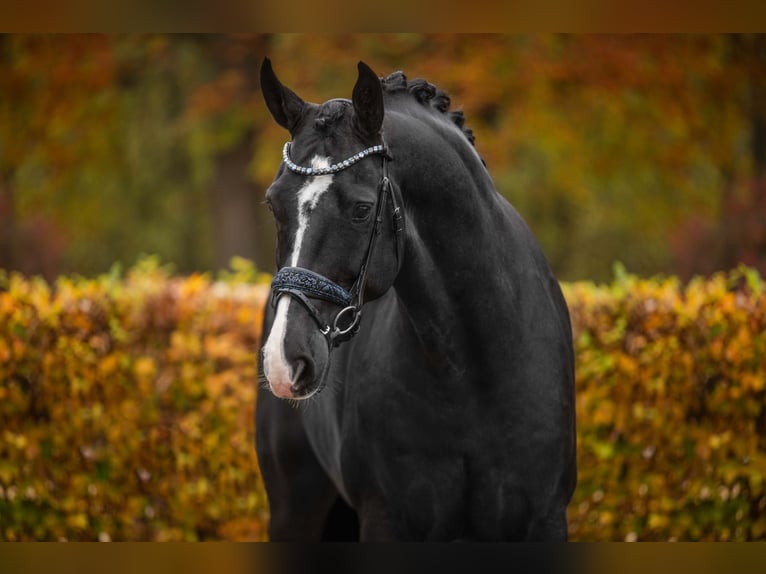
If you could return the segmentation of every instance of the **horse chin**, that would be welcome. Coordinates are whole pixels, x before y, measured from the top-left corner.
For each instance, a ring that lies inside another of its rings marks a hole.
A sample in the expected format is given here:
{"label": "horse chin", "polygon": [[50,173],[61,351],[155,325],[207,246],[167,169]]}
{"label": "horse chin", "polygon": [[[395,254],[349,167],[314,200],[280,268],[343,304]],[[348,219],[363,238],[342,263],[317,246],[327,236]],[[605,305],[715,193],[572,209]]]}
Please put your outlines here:
{"label": "horse chin", "polygon": [[303,390],[300,394],[295,394],[289,399],[295,401],[304,401],[315,398],[323,391],[326,386],[325,380],[320,380],[317,384],[313,384],[310,388]]}
{"label": "horse chin", "polygon": [[304,384],[297,388],[293,385],[282,385],[273,383],[267,379],[271,393],[278,398],[291,401],[303,401],[315,397],[323,391],[326,385],[323,375],[319,380],[315,380]]}
{"label": "horse chin", "polygon": [[287,383],[287,384],[269,380],[267,375],[266,379],[272,394],[277,398],[292,401],[304,401],[315,397],[324,390],[327,385],[326,378],[326,368],[320,375],[320,376],[310,381],[301,381],[300,384]]}

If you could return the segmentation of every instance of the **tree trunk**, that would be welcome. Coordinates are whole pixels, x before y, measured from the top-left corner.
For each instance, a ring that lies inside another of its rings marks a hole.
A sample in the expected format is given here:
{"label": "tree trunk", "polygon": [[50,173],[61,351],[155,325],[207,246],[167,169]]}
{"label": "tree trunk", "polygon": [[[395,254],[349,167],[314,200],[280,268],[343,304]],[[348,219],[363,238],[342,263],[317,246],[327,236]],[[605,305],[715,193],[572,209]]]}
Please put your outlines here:
{"label": "tree trunk", "polygon": [[8,270],[17,269],[16,248],[16,239],[17,235],[16,228],[15,205],[13,189],[10,176],[7,173],[0,175],[0,269],[4,269]]}
{"label": "tree trunk", "polygon": [[213,228],[215,248],[214,255],[214,268],[219,269],[227,268],[232,257],[241,256],[253,261],[259,270],[274,273],[275,232],[267,209],[263,203],[264,190],[260,189],[249,175],[249,165],[254,153],[255,136],[251,131],[237,145],[219,154],[216,159],[216,171],[211,188],[213,216]]}
{"label": "tree trunk", "polygon": [[749,150],[752,168],[751,179],[740,186],[732,185],[726,186],[722,203],[720,234],[723,251],[720,267],[724,269],[735,267],[741,263],[757,268],[762,274],[766,274],[766,228],[763,223],[766,218],[766,35],[741,35],[730,36],[732,65],[742,65],[743,79],[746,83],[745,103],[742,110],[749,127]]}
{"label": "tree trunk", "polygon": [[756,34],[752,39],[752,55],[749,72],[750,93],[751,145],[754,173],[754,177],[759,181],[766,177],[766,35]]}
{"label": "tree trunk", "polygon": [[253,134],[249,133],[235,146],[217,155],[215,176],[211,187],[212,197],[215,248],[214,257],[214,266],[218,269],[227,268],[232,257],[239,256],[255,260],[257,240],[256,228],[257,192],[255,184],[248,176],[248,166],[253,154]]}
{"label": "tree trunk", "polygon": [[[13,167],[4,164],[7,158],[0,157],[0,269],[16,269],[16,223],[14,193],[12,181]],[[10,66],[10,59],[8,36],[0,33],[0,67]]]}
{"label": "tree trunk", "polygon": [[[253,126],[236,145],[221,152],[216,158],[215,174],[211,187],[214,233],[214,266],[219,269],[228,267],[231,257],[238,255],[252,260],[260,271],[274,272],[274,231],[268,211],[262,203],[264,191],[251,179],[249,165],[256,150],[257,128]],[[239,105],[256,94],[260,90],[258,72],[263,55],[272,40],[269,34],[251,35],[226,35],[202,36],[199,41],[206,44],[221,74],[234,70],[244,81],[241,89]]]}

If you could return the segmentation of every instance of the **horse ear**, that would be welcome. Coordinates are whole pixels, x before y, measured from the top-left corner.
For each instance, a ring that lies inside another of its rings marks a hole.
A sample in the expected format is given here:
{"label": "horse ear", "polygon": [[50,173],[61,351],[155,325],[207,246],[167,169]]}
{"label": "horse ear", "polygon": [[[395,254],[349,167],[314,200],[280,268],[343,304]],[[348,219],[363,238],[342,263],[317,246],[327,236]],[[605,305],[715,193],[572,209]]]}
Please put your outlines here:
{"label": "horse ear", "polygon": [[260,72],[260,80],[261,90],[266,104],[275,121],[293,135],[298,123],[302,116],[306,105],[304,101],[292,91],[280,82],[273,70],[270,59],[265,57]]}
{"label": "horse ear", "polygon": [[370,67],[360,61],[358,65],[358,78],[352,93],[352,100],[355,112],[355,123],[365,136],[376,136],[381,131],[384,113],[383,94],[380,80]]}

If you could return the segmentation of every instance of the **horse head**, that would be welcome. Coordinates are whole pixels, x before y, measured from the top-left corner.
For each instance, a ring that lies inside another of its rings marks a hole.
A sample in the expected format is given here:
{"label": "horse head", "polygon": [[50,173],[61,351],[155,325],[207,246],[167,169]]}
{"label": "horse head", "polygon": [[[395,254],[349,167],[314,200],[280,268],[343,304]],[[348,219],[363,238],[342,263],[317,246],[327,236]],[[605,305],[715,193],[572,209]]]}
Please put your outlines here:
{"label": "horse head", "polygon": [[283,148],[283,161],[272,184],[266,192],[266,200],[275,220],[277,234],[276,273],[272,285],[272,302],[275,306],[274,318],[265,336],[262,363],[265,376],[274,395],[290,399],[307,399],[325,386],[332,349],[352,336],[359,328],[363,303],[383,295],[391,286],[398,272],[401,254],[401,210],[398,205],[398,192],[388,178],[387,163],[389,159],[382,132],[384,113],[383,94],[379,77],[361,61],[358,66],[358,77],[350,99],[334,99],[321,104],[307,103],[278,80],[269,60],[265,59],[261,68],[261,88],[267,106],[276,122],[290,133],[292,139]]}

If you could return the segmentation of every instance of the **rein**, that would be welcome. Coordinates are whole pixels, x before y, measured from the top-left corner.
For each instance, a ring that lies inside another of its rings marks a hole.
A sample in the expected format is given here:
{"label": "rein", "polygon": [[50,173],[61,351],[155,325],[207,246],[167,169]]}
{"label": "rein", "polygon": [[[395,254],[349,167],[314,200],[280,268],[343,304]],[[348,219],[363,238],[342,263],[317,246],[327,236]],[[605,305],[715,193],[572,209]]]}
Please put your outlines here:
{"label": "rein", "polygon": [[[350,339],[358,332],[364,303],[363,296],[367,280],[368,269],[376,244],[377,236],[381,233],[386,200],[390,197],[394,232],[396,236],[395,246],[397,261],[401,258],[400,245],[403,228],[403,212],[396,199],[395,193],[388,172],[388,162],[392,160],[385,145],[372,146],[342,161],[325,168],[300,167],[289,158],[290,141],[283,147],[283,158],[285,166],[295,173],[308,176],[333,174],[348,168],[369,155],[380,154],[382,158],[382,174],[378,189],[373,225],[370,231],[366,253],[356,280],[349,291],[326,277],[311,270],[299,267],[283,267],[274,276],[271,287],[274,306],[281,296],[288,295],[301,304],[317,324],[331,349]],[[341,307],[332,320],[332,325],[324,321],[321,314],[310,299],[321,299]]]}

